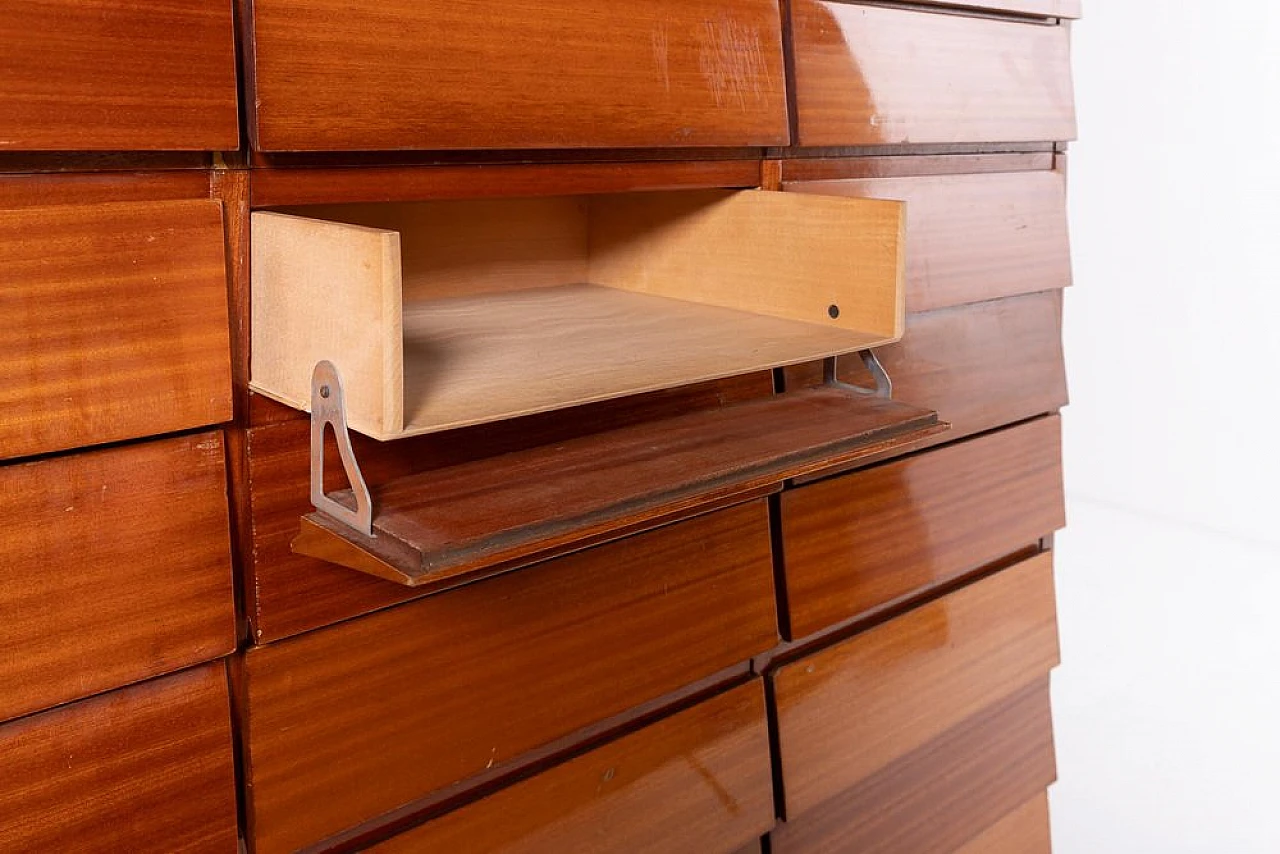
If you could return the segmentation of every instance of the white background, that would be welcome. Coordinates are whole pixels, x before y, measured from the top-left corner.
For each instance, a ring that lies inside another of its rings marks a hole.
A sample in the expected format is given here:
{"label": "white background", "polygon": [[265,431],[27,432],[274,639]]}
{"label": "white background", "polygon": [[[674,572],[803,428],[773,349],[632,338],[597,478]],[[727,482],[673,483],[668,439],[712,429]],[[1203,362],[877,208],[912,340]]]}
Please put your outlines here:
{"label": "white background", "polygon": [[1066,294],[1065,335],[1072,402],[1064,417],[1069,529],[1058,536],[1057,570],[1063,661],[1053,683],[1060,780],[1050,794],[1056,854],[1280,853],[1280,437],[1280,9],[1275,2],[1092,0],[1072,32],[1081,139],[1069,151],[1069,180],[1075,287]]}

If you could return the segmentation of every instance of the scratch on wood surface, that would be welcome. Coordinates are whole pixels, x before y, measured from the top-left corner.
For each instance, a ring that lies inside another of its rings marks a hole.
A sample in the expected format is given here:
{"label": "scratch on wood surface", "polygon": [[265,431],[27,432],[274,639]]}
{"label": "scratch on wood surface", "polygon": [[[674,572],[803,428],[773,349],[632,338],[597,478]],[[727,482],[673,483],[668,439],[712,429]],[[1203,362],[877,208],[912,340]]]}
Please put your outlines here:
{"label": "scratch on wood surface", "polygon": [[700,69],[711,89],[717,107],[735,106],[744,111],[759,102],[762,96],[761,83],[771,82],[772,73],[763,51],[759,31],[731,19],[715,22],[703,22],[701,29]]}

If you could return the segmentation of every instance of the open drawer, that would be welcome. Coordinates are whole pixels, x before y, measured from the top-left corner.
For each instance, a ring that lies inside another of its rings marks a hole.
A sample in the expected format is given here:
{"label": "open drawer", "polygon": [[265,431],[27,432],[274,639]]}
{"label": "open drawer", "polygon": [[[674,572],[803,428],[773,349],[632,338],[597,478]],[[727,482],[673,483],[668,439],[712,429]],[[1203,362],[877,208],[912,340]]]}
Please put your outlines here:
{"label": "open drawer", "polygon": [[[311,207],[253,214],[253,389],[295,408],[312,411],[312,502],[322,511],[306,516],[293,550],[410,586],[438,589],[775,492],[785,480],[856,459],[943,429],[934,412],[889,400],[887,380],[872,390],[843,386],[834,380],[834,357],[895,341],[904,328],[902,203],[756,191],[700,190],[609,195]],[[347,426],[380,441],[399,439],[819,359],[829,359],[831,382],[822,388],[662,420],[379,483],[373,495],[359,475],[346,436]],[[335,492],[324,479],[324,425],[334,425],[352,489]]]}
{"label": "open drawer", "polygon": [[354,430],[380,440],[402,438],[864,350],[899,339],[903,326],[903,207],[900,203],[754,191],[687,191],[614,195],[315,207],[253,214],[252,389],[297,409],[308,409],[312,369],[322,359],[335,363],[347,387],[347,420]]}

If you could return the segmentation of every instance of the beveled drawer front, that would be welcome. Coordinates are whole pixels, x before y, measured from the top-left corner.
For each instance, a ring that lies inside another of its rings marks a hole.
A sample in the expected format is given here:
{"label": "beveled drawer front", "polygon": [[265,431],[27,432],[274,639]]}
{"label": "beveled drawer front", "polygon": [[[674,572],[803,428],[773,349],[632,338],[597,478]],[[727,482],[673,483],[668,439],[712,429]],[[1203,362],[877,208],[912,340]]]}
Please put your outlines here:
{"label": "beveled drawer front", "polygon": [[220,205],[207,200],[0,209],[0,318],[0,372],[7,380],[0,388],[0,460],[180,430],[227,421],[231,416],[230,359],[224,245]]}
{"label": "beveled drawer front", "polygon": [[766,507],[758,501],[503,575],[316,632],[249,650],[244,665],[250,808],[257,850],[263,854],[306,846],[484,772],[492,772],[587,727],[741,663],[777,642]]}
{"label": "beveled drawer front", "polygon": [[0,850],[19,852],[91,851],[168,852],[237,852],[237,825],[234,762],[226,674],[222,664],[211,664],[19,720],[0,726],[0,750],[4,771],[0,779]]}
{"label": "beveled drawer front", "polygon": [[45,0],[0,3],[0,44],[4,44],[4,59],[0,66],[0,150],[30,151],[173,150],[233,150],[238,148],[237,94],[232,0]]}
{"label": "beveled drawer front", "polygon": [[778,720],[778,740],[787,820],[794,820],[829,799],[893,769],[913,756],[928,757],[930,744],[986,709],[1033,683],[1040,685],[1059,660],[1051,554],[1043,553],[838,644],[781,667],[773,674]]}
{"label": "beveled drawer front", "polygon": [[564,148],[785,145],[789,141],[778,0],[665,0],[629,5],[625,15],[591,0],[554,0],[533,5],[517,0],[495,0],[484,5],[391,0],[362,7],[356,16],[344,0],[255,0],[253,11],[255,145],[263,151],[313,151],[397,149]]}
{"label": "beveled drawer front", "polygon": [[817,0],[794,0],[791,6],[799,144],[806,146],[839,146],[1071,140],[1076,134],[1067,27]]}
{"label": "beveled drawer front", "polygon": [[953,854],[958,851],[981,854],[1049,852],[1047,847],[1037,847],[1034,835],[1015,837],[1014,848],[1001,840],[1008,833],[1027,834],[1027,828],[1007,830],[991,826],[1055,780],[1056,770],[1047,680],[1039,681],[983,709],[805,813],[778,825],[770,835],[775,854],[843,851],[871,854]]}
{"label": "beveled drawer front", "polygon": [[1042,792],[1008,814],[958,850],[955,854],[1051,854],[1051,840],[1048,798],[1046,792]]}
{"label": "beveled drawer front", "polygon": [[785,492],[781,499],[783,554],[792,637],[799,638],[914,593],[919,593],[1031,545],[1065,524],[1059,419],[1055,416],[931,451],[916,456]]}
{"label": "beveled drawer front", "polygon": [[210,433],[0,466],[0,564],[6,568],[0,590],[0,683],[0,721],[230,653],[236,644],[224,453],[221,433]]}
{"label": "beveled drawer front", "polygon": [[794,192],[907,201],[907,311],[917,312],[1016,295],[1062,288],[1071,284],[1071,266],[1067,228],[1064,174],[1057,171],[1031,171],[972,175],[945,175],[788,183],[784,188]]}
{"label": "beveled drawer front", "polygon": [[754,841],[774,824],[772,781],[762,685],[758,679],[573,759],[479,801],[445,815],[373,849],[380,854],[409,854],[466,851],[473,854],[601,851],[726,854]]}

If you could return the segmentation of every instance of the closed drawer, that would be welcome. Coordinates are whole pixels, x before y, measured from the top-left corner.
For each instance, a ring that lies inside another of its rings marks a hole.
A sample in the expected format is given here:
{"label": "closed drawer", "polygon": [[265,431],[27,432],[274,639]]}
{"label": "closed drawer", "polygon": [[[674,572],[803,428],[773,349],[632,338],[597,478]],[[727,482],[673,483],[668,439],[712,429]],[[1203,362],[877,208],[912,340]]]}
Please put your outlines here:
{"label": "closed drawer", "polygon": [[[953,843],[960,844],[1045,787],[1054,778],[1048,718],[1047,674],[1059,662],[1051,557],[1044,553],[817,653],[778,668],[773,675],[785,818],[798,825],[810,811],[826,812],[833,798],[842,797],[862,806],[845,814],[852,832],[905,831],[909,814],[899,813],[895,821],[877,814],[895,803],[903,810],[948,804],[972,786],[947,768],[980,768],[973,773],[995,785],[1012,772],[1022,751],[1040,750],[1028,761],[1034,785]],[[926,850],[910,844],[871,846],[869,835],[838,850]],[[998,755],[996,744],[1009,761],[986,761]]]}
{"label": "closed drawer", "polygon": [[1065,525],[1059,418],[1051,417],[784,493],[781,499],[782,548],[792,637],[804,637],[830,625],[938,585],[1026,547]]}
{"label": "closed drawer", "polygon": [[0,726],[0,751],[5,770],[0,782],[0,849],[14,851],[236,852],[237,844],[235,777],[226,674],[222,665],[215,663]]}
{"label": "closed drawer", "polygon": [[461,851],[482,852],[618,851],[663,854],[683,851],[728,854],[754,842],[774,824],[772,781],[762,685],[756,680],[628,735],[370,849],[381,854]]}
{"label": "closed drawer", "polygon": [[1046,792],[1042,792],[1002,818],[958,850],[956,854],[1052,854],[1048,798]]}
{"label": "closed drawer", "polygon": [[224,245],[220,205],[207,200],[0,209],[0,318],[0,374],[7,378],[0,390],[0,460],[192,428],[231,419],[230,358]]}
{"label": "closed drawer", "polygon": [[1067,26],[1017,22],[821,0],[795,0],[791,5],[799,144],[806,146],[846,146],[1071,140],[1076,133]]}
{"label": "closed drawer", "polygon": [[0,721],[230,653],[236,644],[224,455],[221,433],[214,432],[0,467],[0,518],[7,520],[0,538],[0,564],[6,569],[0,591],[0,683]]}
{"label": "closed drawer", "polygon": [[908,312],[920,312],[980,301],[1062,288],[1071,284],[1071,266],[1067,227],[1064,173],[1057,171],[1041,170],[1021,172],[873,178],[786,183],[787,191],[906,201],[906,304]]}
{"label": "closed drawer", "polygon": [[0,41],[5,47],[4,63],[0,64],[0,150],[28,151],[171,150],[236,150],[239,146],[232,0],[44,0],[0,5]]}
{"label": "closed drawer", "polygon": [[758,501],[524,569],[316,632],[250,650],[244,665],[250,809],[258,852],[285,851],[308,845],[481,774],[495,774],[533,751],[551,749],[576,732],[733,667],[777,643],[766,507]]}
{"label": "closed drawer", "polygon": [[556,0],[535,4],[506,0],[487,3],[481,15],[475,5],[394,0],[362,7],[355,16],[343,0],[256,0],[253,10],[254,141],[262,151],[323,151],[401,149],[562,148],[785,145],[789,141],[778,0],[664,0],[629,6],[625,15],[590,0]]}

